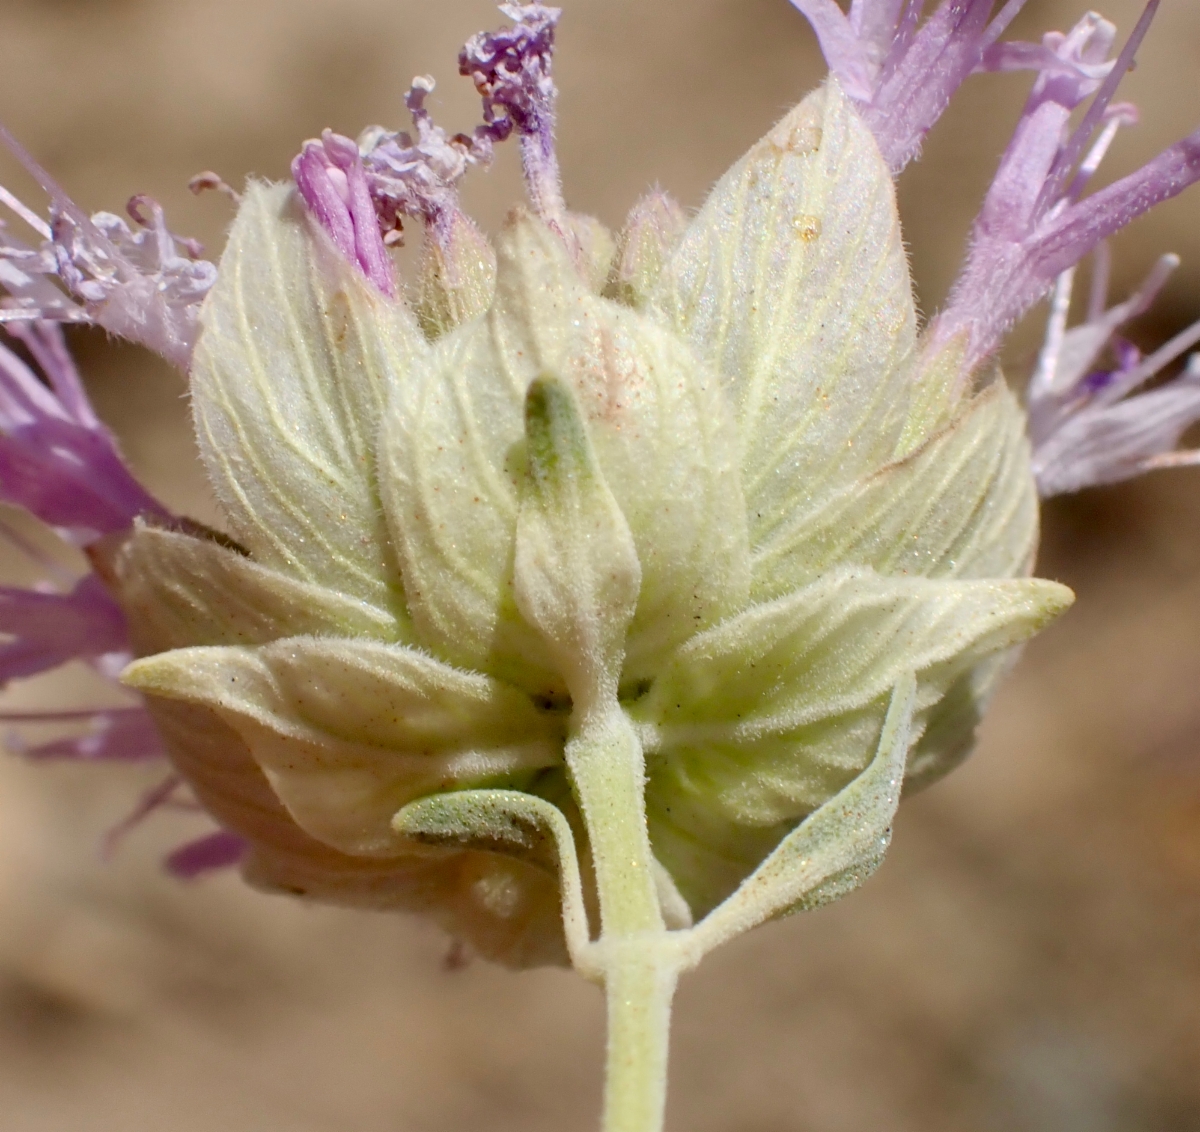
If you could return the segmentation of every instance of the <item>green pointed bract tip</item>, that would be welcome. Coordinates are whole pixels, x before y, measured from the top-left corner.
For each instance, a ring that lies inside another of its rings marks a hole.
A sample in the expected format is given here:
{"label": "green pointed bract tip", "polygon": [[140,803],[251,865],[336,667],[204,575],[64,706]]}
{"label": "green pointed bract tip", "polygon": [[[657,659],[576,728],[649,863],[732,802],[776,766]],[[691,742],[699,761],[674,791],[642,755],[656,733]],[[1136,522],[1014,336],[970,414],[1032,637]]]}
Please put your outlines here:
{"label": "green pointed bract tip", "polygon": [[[624,844],[589,791],[621,790],[636,868],[624,922],[696,922],[740,892],[718,924],[747,924],[846,890],[872,867],[897,796],[895,774],[930,782],[962,759],[1009,652],[1069,604],[1069,590],[1028,578],[1037,540],[1037,508],[1022,411],[998,378],[974,391],[949,380],[956,367],[920,336],[889,170],[853,106],[833,83],[809,96],[727,172],[692,219],[660,193],[637,205],[615,247],[600,225],[571,217],[572,234],[518,209],[492,243],[465,219],[427,258],[417,312],[367,285],[283,186],[248,187],[205,309],[190,381],[199,447],[234,543],[141,527],[112,556],[110,572],[143,656],[127,677],[148,695],[180,769],[221,822],[250,840],[255,882],[321,897],[429,912],[492,957],[526,964],[564,956],[560,899],[570,893],[574,956],[591,954],[575,862]],[[873,767],[851,796],[872,836],[855,849],[827,806]],[[539,829],[556,851],[508,852]],[[422,799],[467,792],[465,803],[422,809]],[[596,862],[586,876],[616,877],[614,861]],[[803,857],[813,892],[791,870]]]}
{"label": "green pointed bract tip", "polygon": [[572,391],[554,377],[542,376],[530,383],[525,396],[526,479],[517,520],[514,565],[514,586],[517,605],[526,621],[541,632],[579,712],[586,714],[617,694],[625,640],[640,592],[641,570],[630,528],[606,483]]}
{"label": "green pointed bract tip", "polygon": [[571,393],[555,377],[543,376],[533,380],[526,391],[525,404],[525,433],[528,447],[529,487],[545,500],[555,494],[565,496],[574,488],[578,489],[595,476],[595,458]]}

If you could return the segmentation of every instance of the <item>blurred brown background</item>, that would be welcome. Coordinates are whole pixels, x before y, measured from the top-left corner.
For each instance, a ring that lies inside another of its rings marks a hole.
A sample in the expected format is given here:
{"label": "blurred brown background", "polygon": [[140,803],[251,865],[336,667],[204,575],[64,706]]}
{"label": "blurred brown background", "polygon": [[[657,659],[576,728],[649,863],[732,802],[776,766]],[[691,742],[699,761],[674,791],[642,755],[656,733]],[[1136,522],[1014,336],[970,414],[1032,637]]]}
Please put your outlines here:
{"label": "blurred brown background", "polygon": [[[993,707],[974,760],[902,810],[890,859],[865,889],[839,905],[756,932],[717,954],[684,983],[678,1003],[668,1126],[675,1132],[1184,1132],[1200,1125],[1200,471],[1177,471],[1059,501],[1047,508],[1041,572],[1078,590],[1076,610],[1031,648]],[[0,1129],[4,1132],[361,1132],[588,1129],[597,1125],[603,1033],[600,995],[569,973],[443,968],[447,942],[424,923],[303,906],[249,892],[232,876],[180,886],[157,871],[160,854],[202,825],[188,816],[159,816],[133,836],[112,864],[98,860],[97,840],[155,775],[141,769],[34,767],[0,756]],[[138,190],[163,200],[174,227],[219,249],[230,211],[220,195],[189,196],[187,177],[211,167],[236,184],[250,171],[278,179],[303,140],[328,125],[352,135],[369,122],[404,124],[401,98],[412,74],[434,73],[438,120],[455,130],[475,123],[477,101],[454,67],[460,42],[500,17],[482,0],[0,0],[0,116],[88,210],[120,208]],[[810,32],[784,0],[569,0],[560,35],[561,152],[570,204],[615,225],[638,194],[656,181],[694,207],[717,175],[824,72]],[[956,267],[964,234],[1024,95],[1026,76],[974,79],[901,182],[901,201],[923,310],[935,310]],[[192,449],[181,380],[147,355],[84,331],[73,339],[98,404],[140,475],[177,510],[213,517]],[[1142,106],[1144,124],[1119,139],[1106,176],[1124,173],[1200,123],[1200,2],[1168,0],[1123,92]],[[1136,280],[1163,250],[1180,251],[1185,265],[1136,336],[1151,347],[1200,314],[1200,188],[1135,225],[1115,245],[1118,290]],[[469,183],[468,204],[493,228],[520,190],[513,151]],[[1032,0],[1012,33],[1027,37],[1074,22],[1083,7],[1061,0]],[[1009,370],[1026,373],[1039,335],[1036,315],[1012,339]],[[1134,0],[1106,0],[1104,12],[1128,30],[1140,7]],[[5,160],[0,180],[33,202],[30,184]]]}

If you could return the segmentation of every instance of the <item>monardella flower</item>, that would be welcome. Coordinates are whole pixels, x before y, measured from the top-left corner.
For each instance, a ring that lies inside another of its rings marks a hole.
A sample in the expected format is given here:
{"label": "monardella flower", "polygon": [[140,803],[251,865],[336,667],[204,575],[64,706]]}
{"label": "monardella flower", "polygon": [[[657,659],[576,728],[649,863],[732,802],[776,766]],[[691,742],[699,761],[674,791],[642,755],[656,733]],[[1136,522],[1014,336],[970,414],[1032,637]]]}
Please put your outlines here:
{"label": "monardella flower", "polygon": [[1200,355],[1193,355],[1181,376],[1147,392],[1137,390],[1200,341],[1200,322],[1192,325],[1147,357],[1118,333],[1122,326],[1147,310],[1179,259],[1165,255],[1133,296],[1112,308],[1105,308],[1109,257],[1103,244],[1098,251],[1086,321],[1068,330],[1066,326],[1075,270],[1065,271],[1056,284],[1045,344],[1026,394],[1034,473],[1043,497],[1126,479],[1151,469],[1200,463],[1200,451],[1175,451],[1183,432],[1200,418]]}
{"label": "monardella flower", "polygon": [[51,201],[49,222],[43,220],[0,186],[0,200],[42,238],[35,248],[13,236],[0,223],[0,284],[9,294],[0,305],[0,323],[33,319],[94,323],[115,334],[146,346],[185,369],[196,336],[198,307],[217,275],[214,265],[200,258],[202,249],[194,241],[181,239],[168,230],[160,204],[142,195],[130,199],[127,209],[136,229],[114,214],[102,212],[87,217],[52,179],[1,126],[0,138],[48,194]]}
{"label": "monardella flower", "polygon": [[[947,307],[935,320],[930,338],[939,345],[957,337],[963,345],[962,373],[969,373],[994,352],[1008,328],[1051,288],[1056,277],[1079,261],[1100,242],[1161,201],[1169,199],[1200,178],[1200,130],[1163,152],[1145,167],[1088,196],[1082,195],[1121,123],[1131,121],[1131,108],[1110,103],[1120,78],[1130,66],[1157,4],[1150,5],[1104,81],[1053,69],[1040,74],[972,231],[970,250]],[[1114,28],[1090,13],[1068,35],[1056,38],[1055,54],[1066,62],[1093,62],[1113,43]],[[1095,89],[1096,93],[1079,125],[1069,130],[1070,113]]]}
{"label": "monardella flower", "polygon": [[459,73],[472,79],[484,102],[484,123],[493,129],[498,140],[514,131],[519,135],[528,188],[534,207],[552,223],[561,224],[565,207],[562,200],[559,170],[554,145],[556,88],[551,65],[555,30],[562,11],[537,2],[530,4],[500,4],[500,10],[515,22],[513,26],[496,32],[480,33],[464,46],[459,57]]}
{"label": "monardella flower", "polygon": [[[1083,329],[1056,324],[1025,413],[989,360],[1005,328],[1105,235],[1200,175],[1196,142],[1185,141],[1141,171],[1085,199],[1080,190],[1128,109],[1110,103],[1144,26],[1112,62],[1113,28],[1094,16],[1036,46],[997,43],[1017,6],[946,0],[920,28],[921,2],[856,0],[849,13],[809,2],[834,72],[722,176],[695,217],[657,191],[635,206],[619,239],[564,206],[554,148],[553,32],[560,12],[539,4],[503,6],[514,26],[471,39],[459,61],[484,98],[484,132],[448,139],[425,115],[423,80],[409,96],[418,139],[372,129],[358,143],[327,131],[296,158],[291,183],[247,186],[187,359],[197,444],[228,529],[225,535],[138,506],[88,548],[106,595],[125,615],[105,623],[137,656],[122,679],[143,694],[176,773],[223,828],[173,860],[178,872],[235,860],[253,884],[314,899],[427,913],[482,954],[516,966],[566,961],[607,990],[610,1018],[608,1132],[652,1132],[662,1121],[669,1005],[677,978],[717,944],[763,921],[830,901],[859,885],[882,860],[902,788],[929,784],[967,756],[986,701],[1015,649],[1071,603],[1064,586],[1030,577],[1037,543],[1037,465],[1098,479],[1095,414],[1139,385],[1147,365],[1111,336],[1132,310],[1093,308]],[[974,69],[1035,69],[1030,100],[976,226],[965,270],[948,308],[922,330],[914,304],[892,180],[957,86]],[[510,132],[522,144],[530,207],[516,207],[493,243],[463,214],[454,189],[467,166]],[[1121,439],[1137,466],[1176,437],[1190,411],[1153,404]],[[411,304],[387,248],[401,214],[425,222],[426,252]],[[173,803],[178,784],[170,778],[141,808]],[[59,596],[97,618],[92,589]],[[1117,358],[1110,376],[1093,376],[1107,345]],[[1068,114],[1092,96],[1080,127],[1068,133]],[[67,655],[54,638],[29,662]],[[1120,403],[1147,407],[1159,390]]]}
{"label": "monardella flower", "polygon": [[[106,538],[123,537],[136,519],[173,523],[165,508],[135,480],[118,453],[113,437],[95,416],[57,324],[49,322],[9,322],[8,333],[21,341],[42,376],[9,348],[0,343],[0,500],[28,511],[69,544],[94,551]],[[92,572],[76,580],[7,526],[0,526],[0,536],[45,576],[38,589],[0,588],[0,688],[73,661],[85,663],[117,689],[116,678],[133,656],[125,614],[104,582]],[[0,712],[0,720],[15,728],[6,737],[7,746],[32,758],[134,761],[162,759],[163,741],[139,698],[123,692],[129,706]],[[73,725],[76,733],[44,742],[30,741],[24,729],[46,725]],[[180,875],[193,875],[204,854],[192,846],[184,846]]]}
{"label": "monardella flower", "polygon": [[50,322],[8,323],[9,334],[20,339],[40,366],[50,387],[15,353],[0,342],[0,501],[26,509],[73,544],[84,546],[106,534],[127,528],[137,515],[166,516],[162,507],[133,477],[119,455],[111,435],[94,414],[58,326]]}
{"label": "monardella flower", "polygon": [[416,130],[416,140],[406,132],[390,133],[381,127],[371,127],[359,138],[368,182],[383,227],[399,229],[401,216],[419,217],[438,230],[449,222],[450,214],[459,211],[457,185],[472,165],[486,165],[491,159],[493,142],[507,136],[507,131],[498,131],[486,125],[477,127],[474,135],[448,136],[443,128],[436,126],[424,103],[436,84],[430,76],[415,77],[405,100]]}
{"label": "monardella flower", "polygon": [[1041,69],[1042,61],[1012,45],[1004,45],[1004,56],[997,55],[997,41],[1026,0],[1009,0],[993,19],[994,0],[943,0],[924,25],[920,23],[925,0],[854,0],[847,14],[832,0],[790,0],[812,24],[832,74],[859,111],[893,172],[899,172],[919,151],[922,140],[946,108],[954,92],[972,72],[990,62],[996,68],[1023,65]]}

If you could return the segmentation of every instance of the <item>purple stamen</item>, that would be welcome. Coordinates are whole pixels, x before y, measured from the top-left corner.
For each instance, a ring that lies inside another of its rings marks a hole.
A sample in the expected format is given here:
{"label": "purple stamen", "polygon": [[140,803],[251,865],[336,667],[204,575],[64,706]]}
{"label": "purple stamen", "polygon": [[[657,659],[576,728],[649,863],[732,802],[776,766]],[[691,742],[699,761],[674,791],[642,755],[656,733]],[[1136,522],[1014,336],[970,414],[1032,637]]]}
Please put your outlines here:
{"label": "purple stamen", "polygon": [[[970,251],[948,306],[930,328],[934,350],[951,337],[965,336],[968,346],[962,370],[964,378],[995,350],[1009,326],[1043,296],[1055,280],[1104,239],[1150,208],[1200,179],[1200,131],[1174,145],[1137,172],[1084,199],[1078,198],[1120,126],[1134,120],[1128,106],[1109,104],[1118,79],[1128,65],[1155,7],[1151,4],[1104,81],[1044,72],[1038,79],[974,227]],[[1065,37],[1046,37],[1064,60],[1097,66],[1112,37],[1112,25],[1088,15]],[[1096,97],[1080,128],[1066,135],[1071,111],[1094,90]],[[1072,171],[1098,124],[1108,119],[1104,130],[1073,176]]]}
{"label": "purple stamen", "polygon": [[[49,225],[7,191],[0,191],[0,201],[34,229],[43,242],[32,248],[0,228],[0,283],[9,294],[0,311],[0,322],[43,320],[96,323],[114,334],[146,346],[186,370],[198,331],[198,307],[217,276],[215,265],[199,258],[201,250],[196,242],[183,239],[168,231],[161,207],[149,197],[137,196],[130,201],[129,210],[139,229],[135,231],[114,214],[101,212],[89,217],[75,205],[56,182],[2,126],[0,139],[51,198]],[[60,279],[66,293],[50,281]]]}
{"label": "purple stamen", "polygon": [[554,142],[556,89],[551,72],[555,30],[562,10],[539,4],[502,4],[499,9],[515,23],[512,27],[473,36],[458,56],[460,73],[472,79],[484,102],[484,121],[501,139],[514,131],[520,135],[523,165],[531,202],[539,215],[566,237],[566,212]]}
{"label": "purple stamen", "polygon": [[113,437],[95,416],[64,342],[61,329],[54,322],[14,323],[8,333],[22,340],[49,380],[50,388],[14,353],[0,343],[0,499],[24,508],[77,545],[84,545],[109,532],[126,529],[139,515],[167,516],[166,509],[135,480],[119,455]]}
{"label": "purple stamen", "polygon": [[922,140],[944,111],[957,87],[976,69],[1042,68],[1046,51],[1033,45],[1007,44],[998,48],[997,41],[1027,0],[1009,0],[994,18],[989,19],[995,0],[945,0],[918,30],[924,0],[910,0],[901,13],[900,0],[855,0],[847,17],[833,0],[791,0],[813,26],[830,69],[848,96],[856,103],[894,174],[899,172],[919,151]]}
{"label": "purple stamen", "polygon": [[[1131,477],[1151,468],[1200,462],[1200,453],[1174,451],[1183,432],[1200,417],[1200,358],[1194,357],[1183,375],[1151,391],[1135,394],[1140,387],[1200,341],[1200,323],[1196,323],[1147,357],[1117,331],[1127,322],[1145,312],[1179,261],[1175,256],[1164,256],[1133,295],[1115,307],[1103,309],[1109,268],[1107,250],[1100,251],[1086,322],[1066,330],[1066,317],[1075,272],[1073,267],[1057,279],[1045,344],[1026,394],[1034,473],[1043,497]],[[1116,365],[1096,364],[1107,351]]]}
{"label": "purple stamen", "polygon": [[1146,34],[1159,6],[1159,0],[1149,0],[1137,24],[1100,87],[1083,119],[1060,150],[1043,186],[1035,211],[1040,214],[1059,198],[1062,189],[1093,134],[1099,125],[1119,84],[1133,65],[1135,54]]}
{"label": "purple stamen", "polygon": [[445,130],[435,124],[424,102],[435,86],[431,77],[419,76],[414,79],[405,100],[416,130],[416,139],[406,132],[389,133],[378,126],[368,129],[360,138],[367,181],[386,240],[401,229],[401,216],[421,218],[437,238],[444,237],[454,215],[461,212],[458,202],[458,184],[471,165],[487,166],[492,158],[494,140],[500,140],[500,132],[486,125],[477,127],[473,135],[448,136]]}

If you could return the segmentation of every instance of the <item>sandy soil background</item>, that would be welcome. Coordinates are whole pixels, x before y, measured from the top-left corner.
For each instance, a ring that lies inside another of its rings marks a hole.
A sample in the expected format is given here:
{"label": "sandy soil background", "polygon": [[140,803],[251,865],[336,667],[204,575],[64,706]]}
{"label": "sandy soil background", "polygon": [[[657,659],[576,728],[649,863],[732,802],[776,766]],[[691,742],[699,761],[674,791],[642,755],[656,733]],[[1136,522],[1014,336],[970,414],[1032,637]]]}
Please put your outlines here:
{"label": "sandy soil background", "polygon": [[[1041,572],[1077,589],[1077,609],[1032,647],[994,705],[972,762],[902,810],[890,859],[865,889],[837,906],[757,931],[710,958],[679,994],[668,1127],[677,1132],[1185,1132],[1200,1123],[1200,473],[1188,470],[1055,502],[1046,509]],[[185,886],[160,875],[159,856],[202,825],[186,815],[155,818],[105,865],[96,842],[156,775],[148,770],[32,766],[0,757],[0,1128],[5,1132],[434,1132],[589,1129],[597,1120],[603,1033],[600,995],[565,971],[512,974],[480,963],[446,970],[447,941],[422,922],[307,907],[247,891],[232,875]],[[280,178],[301,141],[328,125],[352,134],[368,122],[402,123],[401,97],[413,73],[436,75],[439,119],[457,129],[474,124],[477,103],[453,65],[460,42],[498,17],[483,0],[0,0],[0,116],[88,209],[113,208],[139,190],[163,200],[175,227],[219,249],[229,207],[217,194],[193,200],[183,186],[200,169]],[[812,35],[784,0],[572,0],[560,31],[561,151],[570,202],[615,226],[633,199],[656,180],[694,207],[720,171],[822,75]],[[1028,84],[1021,76],[974,80],[902,181],[902,207],[923,309],[935,310],[957,264],[964,234]],[[72,338],[98,404],[145,481],[177,510],[213,517],[189,437],[181,380],[145,354],[85,332]],[[1123,134],[1107,173],[1115,177],[1200,123],[1200,3],[1167,2],[1125,93],[1143,106],[1144,125]],[[1116,245],[1118,283],[1135,280],[1163,250],[1179,250],[1186,263],[1136,336],[1151,347],[1200,314],[1200,189],[1135,225]],[[468,187],[470,206],[493,228],[520,191],[513,153]],[[1032,0],[1015,30],[1028,37],[1077,18],[1075,3]],[[1009,348],[1009,371],[1026,373],[1038,332],[1036,315]],[[1111,0],[1105,12],[1128,29],[1139,5]],[[37,200],[10,163],[0,163],[0,181]],[[26,685],[16,698],[37,703],[52,691]]]}

